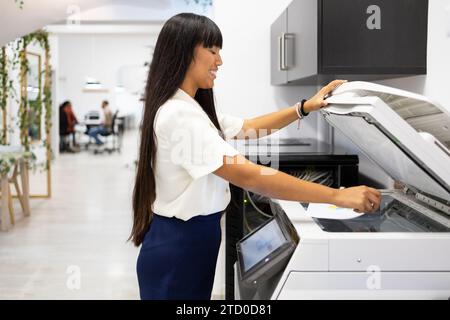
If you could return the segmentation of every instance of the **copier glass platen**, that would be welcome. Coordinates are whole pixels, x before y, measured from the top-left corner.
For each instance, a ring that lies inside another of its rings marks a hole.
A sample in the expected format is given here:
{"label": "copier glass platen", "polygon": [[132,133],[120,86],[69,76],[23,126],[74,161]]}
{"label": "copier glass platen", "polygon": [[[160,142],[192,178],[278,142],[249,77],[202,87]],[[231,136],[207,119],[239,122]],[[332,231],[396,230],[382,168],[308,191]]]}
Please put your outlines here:
{"label": "copier glass platen", "polygon": [[307,214],[302,204],[290,201],[273,200],[287,215],[296,229],[300,240],[284,271],[272,288],[271,299],[450,299],[450,110],[445,108],[423,96],[402,90],[366,82],[348,82],[337,88],[328,99],[328,106],[320,111],[328,123],[348,138],[370,159],[396,182],[396,189],[382,191],[382,203],[378,212],[347,220],[316,219]]}
{"label": "copier glass platen", "polygon": [[380,208],[377,212],[362,215],[353,219],[341,220],[314,218],[313,219],[324,231],[331,232],[450,232],[450,220],[438,213],[406,196],[401,193],[396,193],[388,191],[382,191],[382,198]]}

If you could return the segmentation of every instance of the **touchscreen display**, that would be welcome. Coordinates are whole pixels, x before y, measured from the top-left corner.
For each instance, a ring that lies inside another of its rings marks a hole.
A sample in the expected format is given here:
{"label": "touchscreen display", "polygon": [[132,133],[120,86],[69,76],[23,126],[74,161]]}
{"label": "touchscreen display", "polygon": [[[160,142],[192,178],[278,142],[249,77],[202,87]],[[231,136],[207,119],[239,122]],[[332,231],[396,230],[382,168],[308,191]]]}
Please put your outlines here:
{"label": "touchscreen display", "polygon": [[247,271],[281,246],[287,242],[276,220],[272,220],[272,221],[240,243],[244,266],[244,271]]}

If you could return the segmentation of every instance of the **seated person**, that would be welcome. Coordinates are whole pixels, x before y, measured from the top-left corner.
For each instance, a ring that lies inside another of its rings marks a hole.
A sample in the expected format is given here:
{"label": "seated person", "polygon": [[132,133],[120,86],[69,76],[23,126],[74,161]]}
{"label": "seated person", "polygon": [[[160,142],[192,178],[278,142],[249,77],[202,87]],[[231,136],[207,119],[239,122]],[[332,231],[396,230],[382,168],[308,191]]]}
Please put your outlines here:
{"label": "seated person", "polygon": [[94,127],[90,129],[89,130],[88,135],[94,139],[96,144],[96,145],[100,146],[104,144],[103,141],[100,140],[98,136],[101,135],[105,135],[111,132],[112,130],[112,124],[113,116],[111,111],[109,107],[109,102],[105,100],[102,103],[103,114],[103,118],[100,126]]}
{"label": "seated person", "polygon": [[73,142],[73,146],[76,147],[79,145],[76,142],[76,138],[75,125],[79,123],[73,111],[71,102],[69,101],[68,101],[64,110],[65,110],[67,117],[67,133],[72,134]]}
{"label": "seated person", "polygon": [[60,144],[60,152],[64,152],[69,150],[69,146],[67,142],[68,130],[68,122],[67,115],[65,111],[65,107],[67,106],[68,101],[66,101],[60,105],[59,110],[59,124]]}
{"label": "seated person", "polygon": [[68,135],[72,135],[73,147],[77,147],[76,139],[75,134],[75,126],[78,122],[77,118],[73,112],[71,102],[69,101],[64,101],[60,106],[59,111],[59,115],[60,129],[59,127],[60,135],[60,151],[62,152],[66,151],[71,152],[75,152],[70,146],[68,139]]}

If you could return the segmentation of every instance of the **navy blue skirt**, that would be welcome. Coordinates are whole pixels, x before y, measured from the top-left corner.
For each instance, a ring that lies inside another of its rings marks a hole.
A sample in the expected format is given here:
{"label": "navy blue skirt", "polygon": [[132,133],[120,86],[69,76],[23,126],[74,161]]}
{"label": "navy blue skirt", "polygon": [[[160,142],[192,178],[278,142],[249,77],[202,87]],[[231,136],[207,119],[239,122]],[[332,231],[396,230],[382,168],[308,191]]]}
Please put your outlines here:
{"label": "navy blue skirt", "polygon": [[137,273],[141,299],[164,300],[210,300],[213,285],[217,258],[221,239],[220,219],[222,212],[218,212],[210,215],[193,217],[187,221],[175,218],[168,218],[155,214],[143,241],[137,262]]}

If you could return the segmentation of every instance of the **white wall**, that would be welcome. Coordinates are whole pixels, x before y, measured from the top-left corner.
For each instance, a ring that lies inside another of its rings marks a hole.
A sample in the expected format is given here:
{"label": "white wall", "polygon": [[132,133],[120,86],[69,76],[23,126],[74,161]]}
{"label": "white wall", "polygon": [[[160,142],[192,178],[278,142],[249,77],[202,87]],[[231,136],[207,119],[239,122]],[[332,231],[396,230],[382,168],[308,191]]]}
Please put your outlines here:
{"label": "white wall", "polygon": [[[309,97],[316,91],[316,87],[275,87],[270,85],[270,25],[282,12],[292,0],[263,1],[253,0],[214,0],[214,19],[221,30],[224,38],[222,52],[223,65],[219,69],[218,77],[216,81],[215,91],[219,108],[226,112],[244,117],[253,117],[284,108],[295,103],[305,97]],[[322,120],[313,114],[302,122],[300,131],[297,131],[297,123],[293,123],[285,129],[279,132],[280,137],[316,137]],[[320,135],[326,134],[325,130],[320,130]]]}
{"label": "white wall", "polygon": [[[293,0],[264,1],[252,0],[215,0],[214,19],[222,31],[224,38],[224,44],[222,52],[224,64],[220,69],[215,89],[218,101],[218,106],[225,111],[244,117],[251,117],[281,109],[295,102],[301,97],[309,97],[318,89],[314,87],[293,86],[289,87],[275,87],[270,85],[270,25]],[[428,57],[428,72],[427,76],[421,76],[380,81],[379,83],[423,94],[450,108],[450,95],[448,95],[448,78],[450,70],[450,0],[434,0],[429,2]],[[296,131],[296,124],[292,124],[280,132],[280,137],[315,137],[327,141],[329,128],[316,114],[306,119],[300,131]],[[384,186],[389,186],[392,182],[384,173],[370,162],[349,140],[337,133],[336,138],[336,145],[344,148],[351,153],[358,153],[360,157],[360,172]]]}
{"label": "white wall", "polygon": [[[59,71],[57,80],[59,88],[58,97],[60,103],[65,100],[71,100],[75,114],[80,121],[89,110],[100,110],[101,101],[105,99],[109,100],[111,108],[115,110],[119,109],[122,114],[134,114],[138,122],[142,109],[142,104],[139,100],[143,91],[147,74],[143,63],[151,61],[152,46],[156,43],[156,35],[146,34],[137,35],[129,34],[60,34],[58,38]],[[87,75],[100,81],[107,92],[92,93],[83,91]],[[120,84],[125,86],[125,92],[116,92],[115,87]]]}

